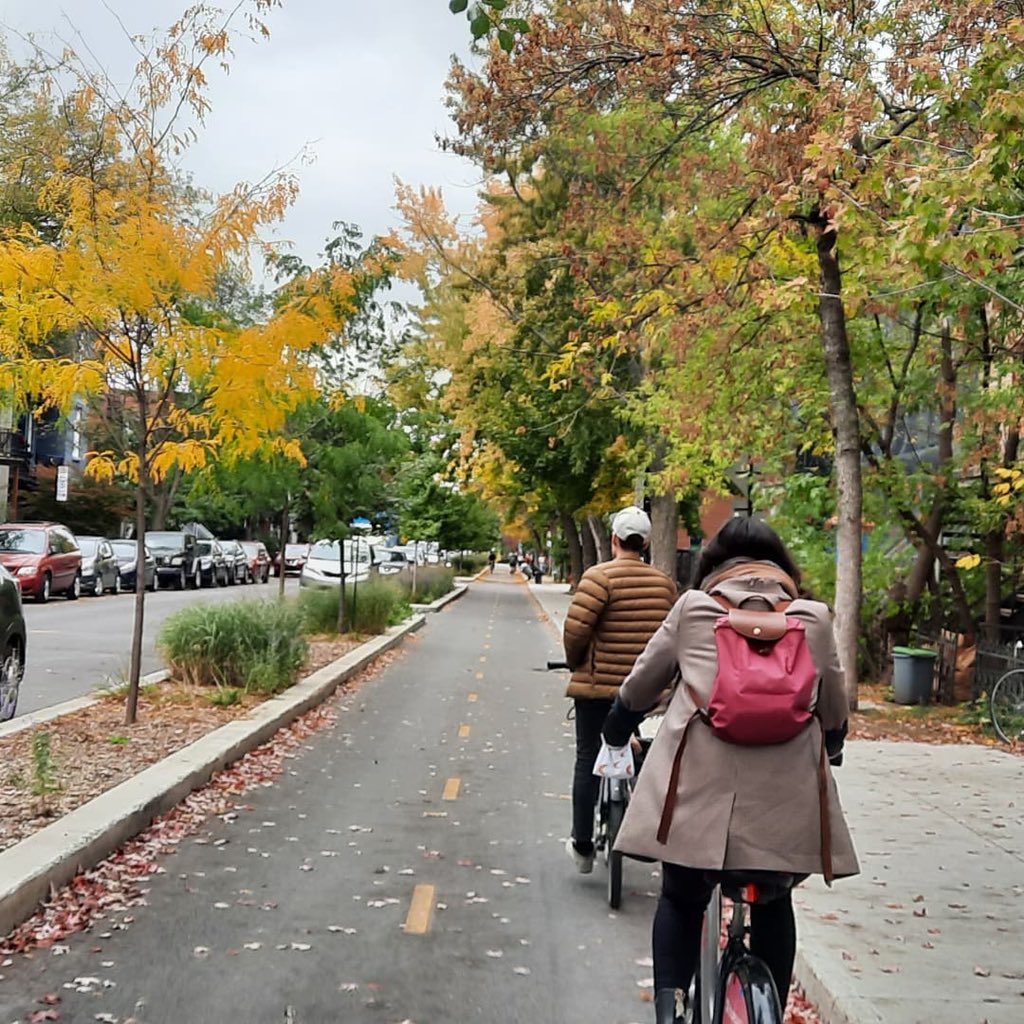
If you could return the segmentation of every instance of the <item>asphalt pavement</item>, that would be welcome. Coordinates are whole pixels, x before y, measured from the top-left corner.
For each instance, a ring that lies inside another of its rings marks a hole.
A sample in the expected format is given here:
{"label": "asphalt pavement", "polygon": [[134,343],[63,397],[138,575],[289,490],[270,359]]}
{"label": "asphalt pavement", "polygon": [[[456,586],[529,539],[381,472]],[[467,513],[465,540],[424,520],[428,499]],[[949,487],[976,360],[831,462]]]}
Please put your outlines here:
{"label": "asphalt pavement", "polygon": [[336,726],[310,738],[277,782],[243,795],[237,815],[215,820],[163,862],[166,873],[151,880],[145,905],[131,909],[131,921],[103,921],[57,948],[18,958],[0,970],[0,1021],[23,1021],[42,1008],[45,994],[58,993],[60,1022],[192,1022],[406,1024],[553,1022],[624,1024],[649,1021],[649,930],[657,882],[655,866],[628,863],[622,911],[608,911],[602,865],[590,876],[577,876],[562,847],[569,828],[572,730],[565,717],[564,675],[540,670],[561,648],[525,585],[502,574],[475,583],[465,597],[439,614],[357,693],[339,696]]}
{"label": "asphalt pavement", "polygon": [[[19,716],[92,693],[98,686],[127,679],[134,611],[134,593],[115,595],[83,597],[73,603],[59,597],[42,606],[26,600],[24,610],[28,632],[27,663],[18,703]],[[184,591],[164,590],[146,594],[143,642],[143,675],[166,667],[156,648],[156,639],[165,619],[179,609],[195,603],[219,603],[276,597],[279,581],[273,577],[268,583]],[[297,590],[297,579],[286,580],[288,593]]]}
{"label": "asphalt pavement", "polygon": [[[820,878],[811,879],[796,892],[799,943],[796,976],[828,1024],[1021,1024],[1024,1014],[1024,757],[984,746],[853,741],[835,776],[861,862],[862,874],[826,888]],[[530,590],[558,634],[571,598],[565,585],[530,585]]]}

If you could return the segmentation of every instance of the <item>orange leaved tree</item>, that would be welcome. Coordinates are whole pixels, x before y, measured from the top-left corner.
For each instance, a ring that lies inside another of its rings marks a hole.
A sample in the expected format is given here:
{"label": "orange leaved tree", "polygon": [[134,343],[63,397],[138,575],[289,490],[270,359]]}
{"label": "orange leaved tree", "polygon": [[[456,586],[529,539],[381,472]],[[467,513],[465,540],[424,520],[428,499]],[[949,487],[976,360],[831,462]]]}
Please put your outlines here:
{"label": "orange leaved tree", "polygon": [[[296,194],[295,181],[281,172],[218,196],[197,190],[177,177],[172,166],[207,113],[207,67],[228,61],[233,22],[244,9],[241,3],[229,16],[202,5],[190,9],[160,40],[131,40],[141,55],[129,94],[120,92],[108,77],[68,54],[57,71],[40,77],[39,102],[90,116],[98,127],[102,160],[71,159],[58,132],[49,134],[51,174],[37,197],[43,222],[1,229],[0,252],[0,390],[65,409],[75,396],[117,392],[129,419],[124,450],[95,453],[87,470],[98,477],[125,476],[136,484],[136,536],[142,564],[147,489],[175,466],[188,471],[218,457],[276,450],[301,461],[299,444],[279,434],[290,411],[317,389],[313,354],[339,334],[352,305],[351,273],[339,267],[310,274],[307,287],[292,286],[265,322],[244,328],[215,312],[216,285],[226,272],[246,266],[262,227],[281,218]],[[126,718],[131,725],[137,711],[145,589],[137,587]],[[274,0],[252,0],[248,29],[266,35],[261,18]]]}

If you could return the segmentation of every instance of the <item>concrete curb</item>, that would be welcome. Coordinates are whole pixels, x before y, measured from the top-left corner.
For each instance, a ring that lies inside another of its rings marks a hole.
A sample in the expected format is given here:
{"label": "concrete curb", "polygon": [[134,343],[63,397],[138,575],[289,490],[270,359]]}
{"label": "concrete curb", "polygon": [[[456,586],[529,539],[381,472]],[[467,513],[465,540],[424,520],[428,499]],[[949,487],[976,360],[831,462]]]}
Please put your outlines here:
{"label": "concrete curb", "polygon": [[440,611],[448,604],[462,597],[468,589],[468,584],[456,587],[449,593],[429,604],[411,604],[413,611],[420,613],[435,613]]}
{"label": "concrete curb", "polygon": [[[99,697],[80,697],[17,717],[0,725],[0,739],[46,723],[60,717],[91,706],[99,701]],[[161,683],[170,677],[170,672],[165,669],[142,676],[140,682],[142,686]]]}
{"label": "concrete curb", "polygon": [[883,1024],[884,1019],[873,1001],[850,990],[846,979],[837,977],[835,971],[830,970],[826,960],[815,956],[815,928],[808,916],[796,909],[797,921],[798,946],[794,966],[794,979],[809,1000],[817,1009],[823,1024]]}
{"label": "concrete curb", "polygon": [[425,617],[420,615],[368,642],[257,707],[247,715],[225,725],[92,800],[0,854],[0,935],[5,935],[30,916],[52,889],[63,885],[80,872],[96,865],[130,838],[146,828],[155,817],[175,806],[192,791],[206,784],[212,776],[267,740],[283,727],[330,696],[340,684],[363,669],[378,656],[400,644],[406,636],[424,626]]}

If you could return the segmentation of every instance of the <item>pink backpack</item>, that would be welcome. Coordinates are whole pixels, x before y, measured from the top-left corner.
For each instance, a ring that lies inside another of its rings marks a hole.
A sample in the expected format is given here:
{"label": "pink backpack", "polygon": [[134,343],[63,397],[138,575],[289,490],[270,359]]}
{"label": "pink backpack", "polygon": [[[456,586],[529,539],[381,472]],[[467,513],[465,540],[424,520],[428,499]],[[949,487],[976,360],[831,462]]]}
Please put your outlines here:
{"label": "pink backpack", "polygon": [[718,666],[707,711],[702,714],[718,738],[740,745],[766,745],[786,742],[802,731],[811,720],[815,686],[818,674],[807,644],[804,624],[798,619],[785,617],[789,602],[780,603],[775,611],[756,611],[734,607],[720,595],[714,596],[729,613],[716,620],[715,631]]}

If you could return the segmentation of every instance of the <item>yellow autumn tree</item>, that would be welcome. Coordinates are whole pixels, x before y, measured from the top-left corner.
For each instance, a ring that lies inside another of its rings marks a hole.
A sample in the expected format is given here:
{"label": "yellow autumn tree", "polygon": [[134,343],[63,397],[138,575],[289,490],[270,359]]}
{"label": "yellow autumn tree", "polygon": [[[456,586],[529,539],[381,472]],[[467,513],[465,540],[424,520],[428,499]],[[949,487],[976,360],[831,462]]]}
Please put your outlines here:
{"label": "yellow autumn tree", "polygon": [[[227,272],[245,268],[265,226],[280,219],[297,193],[296,182],[280,171],[255,184],[241,184],[222,196],[201,192],[175,175],[173,167],[208,112],[207,73],[216,64],[226,69],[235,25],[264,36],[262,17],[276,0],[253,0],[227,14],[202,5],[191,8],[159,39],[130,41],[141,55],[130,94],[119,91],[110,79],[70,53],[38,85],[41,100],[92,118],[102,139],[101,158],[92,163],[71,159],[57,133],[46,136],[58,150],[47,155],[51,173],[38,198],[45,228],[26,223],[4,229],[0,237],[0,390],[38,405],[67,408],[75,397],[114,393],[128,414],[126,450],[95,453],[87,470],[100,477],[124,476],[136,484],[136,537],[142,562],[147,488],[174,467],[192,470],[215,458],[277,451],[301,460],[299,445],[279,435],[288,413],[316,389],[314,352],[339,334],[352,305],[351,272],[342,268],[318,268],[304,281],[292,281],[268,321],[245,329],[212,312],[217,282]],[[126,721],[133,723],[137,710],[145,588],[137,587]],[[0,174],[18,173],[10,164]]]}

